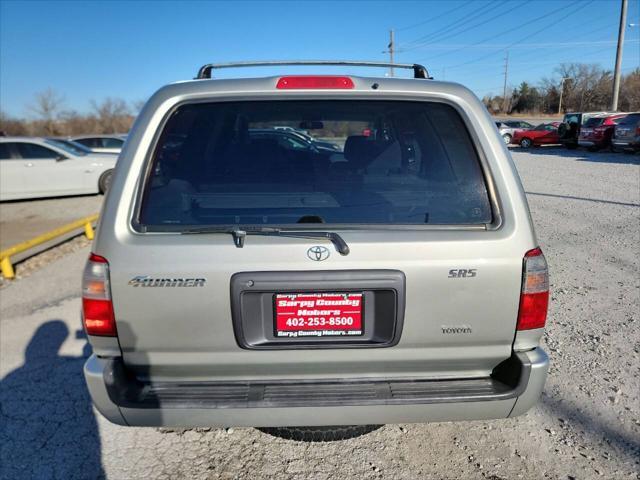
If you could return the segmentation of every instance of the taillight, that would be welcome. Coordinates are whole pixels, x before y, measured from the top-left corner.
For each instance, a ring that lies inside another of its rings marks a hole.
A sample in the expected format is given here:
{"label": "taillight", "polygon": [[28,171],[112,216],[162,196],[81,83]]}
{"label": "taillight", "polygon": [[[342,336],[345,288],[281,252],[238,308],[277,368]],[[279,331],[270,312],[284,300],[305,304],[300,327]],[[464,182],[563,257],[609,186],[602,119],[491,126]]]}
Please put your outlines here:
{"label": "taillight", "polygon": [[523,264],[523,272],[521,293],[517,325],[517,330],[527,330],[541,328],[545,326],[546,321],[549,297],[549,290],[548,269],[546,260],[540,248],[536,248],[525,253]]}
{"label": "taillight", "polygon": [[109,267],[106,259],[100,256],[91,253],[84,270],[82,285],[82,300],[84,325],[88,335],[105,336],[115,336],[117,335],[109,282]]}
{"label": "taillight", "polygon": [[302,76],[291,76],[281,77],[278,81],[276,87],[278,89],[354,89],[354,84],[351,78],[343,76]]}
{"label": "taillight", "polygon": [[636,136],[640,136],[640,127],[639,125],[636,129],[636,133],[635,134]]}

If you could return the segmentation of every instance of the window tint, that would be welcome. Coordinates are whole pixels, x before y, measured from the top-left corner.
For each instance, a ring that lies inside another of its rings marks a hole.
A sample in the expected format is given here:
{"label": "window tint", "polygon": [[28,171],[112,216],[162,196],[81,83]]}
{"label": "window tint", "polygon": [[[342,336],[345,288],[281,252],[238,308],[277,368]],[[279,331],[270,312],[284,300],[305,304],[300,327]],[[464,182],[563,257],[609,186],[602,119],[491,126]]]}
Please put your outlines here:
{"label": "window tint", "polygon": [[86,146],[91,149],[98,148],[102,148],[102,139],[100,138],[95,138],[91,137],[89,138],[85,138],[74,140],[77,142],[81,144]]}
{"label": "window tint", "polygon": [[575,123],[579,123],[580,121],[579,117],[577,114],[573,114],[571,115],[566,115],[564,118],[564,123],[569,123],[567,124]]}
{"label": "window tint", "polygon": [[[464,123],[452,107],[439,103],[388,101],[262,101],[183,105],[168,120],[154,153],[138,219],[149,229],[179,229],[186,225],[288,225],[313,221],[331,224],[482,224],[491,222],[492,216],[487,191],[478,157]],[[321,148],[300,138],[290,142],[281,140],[288,133],[277,127],[290,126],[303,129],[314,139],[334,146]]]}
{"label": "window tint", "polygon": [[101,144],[102,148],[122,148],[124,141],[120,139],[114,138],[103,138],[99,140],[101,140]]}
{"label": "window tint", "polygon": [[55,146],[73,155],[78,156],[85,156],[92,151],[82,145],[72,141],[53,139],[46,139],[45,142]]}
{"label": "window tint", "polygon": [[24,159],[54,159],[60,156],[56,151],[50,149],[36,144],[30,143],[16,143],[17,150],[20,157]]}
{"label": "window tint", "polygon": [[0,143],[0,160],[4,159],[8,159],[12,158],[11,153],[11,148],[9,143]]}
{"label": "window tint", "polygon": [[591,128],[596,127],[600,125],[604,122],[605,118],[600,118],[594,117],[589,119],[584,123],[584,127]]}
{"label": "window tint", "polygon": [[630,114],[625,117],[621,118],[618,123],[620,125],[635,125],[639,120],[640,122],[640,114]]}

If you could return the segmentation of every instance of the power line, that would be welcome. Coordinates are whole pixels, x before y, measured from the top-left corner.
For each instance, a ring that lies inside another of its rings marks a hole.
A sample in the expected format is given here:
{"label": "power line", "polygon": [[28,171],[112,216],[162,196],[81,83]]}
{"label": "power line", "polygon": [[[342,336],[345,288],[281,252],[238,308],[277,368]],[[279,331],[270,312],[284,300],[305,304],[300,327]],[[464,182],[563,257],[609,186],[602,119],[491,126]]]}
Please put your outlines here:
{"label": "power line", "polygon": [[[605,44],[615,44],[617,40],[601,39],[603,40],[591,41],[565,42],[526,43],[511,47],[514,48],[523,49],[530,48],[554,48],[566,46],[583,46]],[[467,44],[430,44],[429,49],[455,49],[444,53],[447,54],[462,50],[474,48],[505,49],[509,44],[494,44],[471,43]],[[586,37],[603,30],[613,28],[613,24],[609,24],[589,32],[581,33],[581,36]],[[417,61],[424,60],[425,58],[415,60]],[[437,57],[430,57],[432,59]]]}
{"label": "power line", "polygon": [[473,10],[459,18],[445,25],[439,29],[409,42],[405,45],[400,47],[406,51],[412,48],[418,44],[422,44],[427,41],[437,37],[439,35],[445,34],[458,27],[462,21],[464,22],[478,15],[481,10],[487,9],[492,4],[500,0],[491,0],[489,3],[477,9]]}
{"label": "power line", "polygon": [[[561,11],[574,6],[581,2],[581,0],[576,0],[568,7],[564,6],[535,18],[527,23],[527,26],[549,17]],[[476,45],[481,44],[485,42],[523,28],[523,25],[518,25],[514,27],[501,32],[490,36],[476,43]],[[431,60],[444,56],[446,54],[441,54],[428,58]],[[464,50],[464,48],[460,48],[446,53],[450,54],[455,52]],[[515,44],[511,44],[505,48],[510,48]],[[416,61],[426,60],[426,58],[421,59],[417,59]],[[522,39],[515,43],[519,43],[524,39]],[[538,31],[533,34],[539,33]],[[488,57],[482,57],[483,59]],[[563,19],[567,17],[562,17]],[[530,37],[525,37],[525,39]],[[487,56],[494,55],[492,54]]]}
{"label": "power line", "polygon": [[[459,10],[464,7],[457,6],[457,7],[451,9],[435,17],[422,21],[418,23],[407,26],[400,28],[395,29],[397,32],[401,31],[405,31],[411,29],[436,21],[443,17],[450,15],[450,14]],[[471,1],[468,1],[467,4],[468,5],[472,3]]]}
{"label": "power line", "polygon": [[[556,25],[577,12],[579,10],[573,10],[558,19],[550,24],[523,37],[517,41],[507,46],[505,49],[507,49],[544,31],[551,27]],[[494,52],[466,62],[452,66],[446,68],[457,68],[461,66],[481,61],[494,55],[499,52]],[[591,0],[585,3],[583,1],[581,4],[583,8],[594,2],[596,0]],[[574,5],[581,2],[578,0],[571,5]],[[545,15],[548,16],[549,14]]]}
{"label": "power line", "polygon": [[[446,33],[444,37],[440,36],[439,35],[438,40],[444,40],[455,37],[484,25],[506,15],[512,15],[511,11],[507,10],[486,20],[483,20],[459,31],[453,31],[457,28],[464,27],[466,24],[458,25],[450,31]],[[423,48],[431,45],[431,40],[400,50],[404,52]],[[506,0],[494,8],[497,8],[507,3]],[[475,18],[478,19],[484,15],[481,15]]]}
{"label": "power line", "polygon": [[[539,66],[544,65],[550,65],[560,63],[574,61],[572,60],[553,60],[555,61],[537,62],[510,62],[510,65],[535,65]],[[616,44],[615,40],[609,42],[610,45],[592,52],[584,53],[580,53],[580,58],[595,55],[607,51],[611,51],[611,47]],[[484,64],[481,66],[474,66],[469,70],[465,70],[465,72],[472,72],[484,69],[489,66],[494,66],[496,67],[501,66],[505,63],[501,62],[501,63]],[[640,40],[631,39],[627,39],[624,45],[640,43]],[[566,53],[564,50],[560,53]],[[602,45],[599,41],[597,44]],[[567,44],[565,45],[569,46],[572,44]]]}

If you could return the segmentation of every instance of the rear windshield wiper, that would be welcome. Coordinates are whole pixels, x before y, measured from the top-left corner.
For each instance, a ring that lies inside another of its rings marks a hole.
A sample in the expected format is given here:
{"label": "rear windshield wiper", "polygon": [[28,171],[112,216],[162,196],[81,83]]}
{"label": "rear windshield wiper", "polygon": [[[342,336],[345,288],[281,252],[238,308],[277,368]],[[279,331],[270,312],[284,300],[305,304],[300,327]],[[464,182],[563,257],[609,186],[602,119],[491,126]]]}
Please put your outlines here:
{"label": "rear windshield wiper", "polygon": [[185,234],[208,233],[227,233],[233,235],[234,244],[239,248],[243,248],[246,235],[278,236],[298,238],[319,239],[326,239],[332,242],[336,249],[336,251],[342,255],[348,255],[350,251],[349,247],[338,233],[327,231],[311,231],[283,230],[278,228],[266,227],[244,228],[245,229],[235,228],[202,227],[200,228],[193,228],[182,231]]}

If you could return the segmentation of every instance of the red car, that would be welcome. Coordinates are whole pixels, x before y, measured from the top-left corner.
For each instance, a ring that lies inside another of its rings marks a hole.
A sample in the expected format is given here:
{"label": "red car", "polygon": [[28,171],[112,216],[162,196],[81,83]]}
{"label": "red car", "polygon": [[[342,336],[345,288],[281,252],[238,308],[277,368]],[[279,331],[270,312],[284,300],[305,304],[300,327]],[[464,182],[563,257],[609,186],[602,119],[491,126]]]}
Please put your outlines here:
{"label": "red car", "polygon": [[615,115],[608,115],[596,116],[588,119],[581,128],[578,140],[579,146],[587,147],[591,151],[596,151],[602,148],[606,148],[611,147],[611,139],[614,133],[615,127],[627,114],[617,114]]}
{"label": "red car", "polygon": [[560,122],[553,122],[549,123],[543,123],[531,129],[518,131],[514,132],[514,135],[512,141],[513,144],[518,144],[523,148],[529,148],[532,146],[538,146],[544,144],[559,144],[558,126],[560,125]]}

